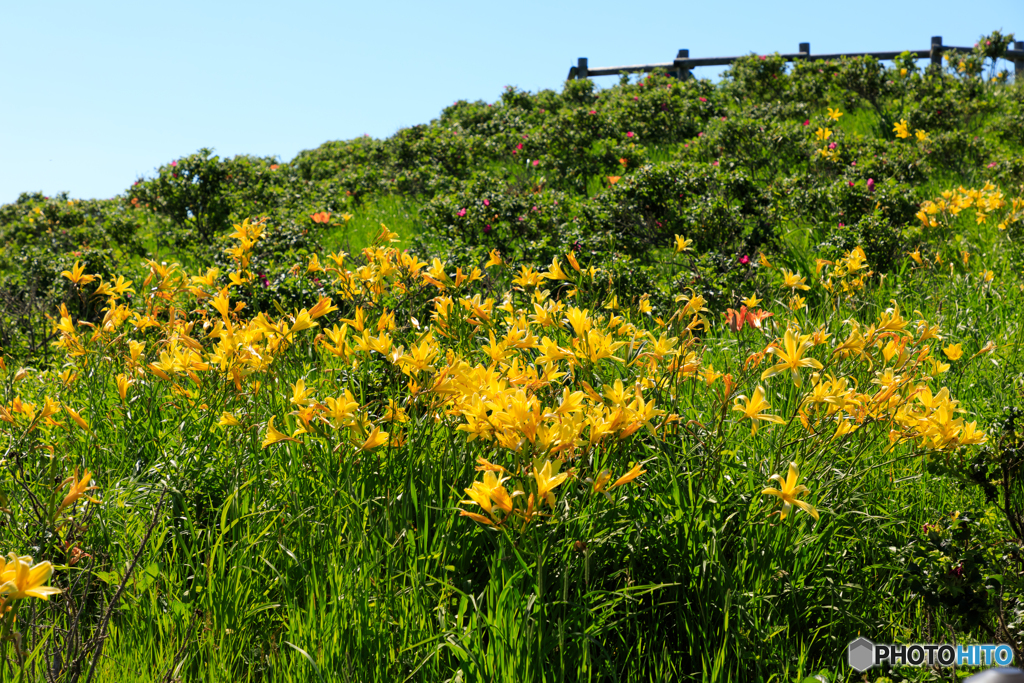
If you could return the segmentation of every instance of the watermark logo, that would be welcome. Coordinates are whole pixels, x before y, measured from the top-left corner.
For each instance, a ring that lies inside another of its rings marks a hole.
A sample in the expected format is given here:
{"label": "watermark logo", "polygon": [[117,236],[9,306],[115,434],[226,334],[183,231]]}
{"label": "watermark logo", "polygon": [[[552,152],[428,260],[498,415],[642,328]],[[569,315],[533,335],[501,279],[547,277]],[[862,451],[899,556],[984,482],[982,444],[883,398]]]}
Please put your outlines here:
{"label": "watermark logo", "polygon": [[1013,661],[1013,651],[1009,645],[965,645],[933,644],[876,644],[865,638],[859,638],[848,644],[848,662],[851,668],[861,672],[887,661],[892,666],[929,666],[936,665],[944,667],[956,666],[1009,666]]}

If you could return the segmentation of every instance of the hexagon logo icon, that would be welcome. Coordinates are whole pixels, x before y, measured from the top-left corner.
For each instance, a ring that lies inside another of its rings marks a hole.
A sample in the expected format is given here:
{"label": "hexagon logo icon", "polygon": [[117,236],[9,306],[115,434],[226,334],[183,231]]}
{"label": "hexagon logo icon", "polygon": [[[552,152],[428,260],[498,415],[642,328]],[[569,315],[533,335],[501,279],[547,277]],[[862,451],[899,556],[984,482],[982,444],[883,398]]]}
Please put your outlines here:
{"label": "hexagon logo icon", "polygon": [[848,644],[848,665],[859,672],[862,672],[870,668],[875,664],[874,657],[874,644],[865,638],[859,638]]}

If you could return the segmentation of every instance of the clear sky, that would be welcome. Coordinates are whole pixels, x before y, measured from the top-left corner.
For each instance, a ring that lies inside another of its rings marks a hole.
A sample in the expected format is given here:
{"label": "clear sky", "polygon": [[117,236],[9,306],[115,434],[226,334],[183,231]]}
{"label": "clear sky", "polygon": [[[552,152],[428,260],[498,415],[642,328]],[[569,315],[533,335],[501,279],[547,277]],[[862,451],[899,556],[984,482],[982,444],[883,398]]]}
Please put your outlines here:
{"label": "clear sky", "polygon": [[[1024,38],[1024,0],[988,0],[972,7],[959,0],[911,0],[882,4],[874,2],[652,1],[640,4],[594,0],[565,3],[556,0],[407,2],[178,0],[173,2],[35,0],[8,3],[1,13],[4,29],[0,58],[0,203],[13,202],[21,191],[66,192],[77,198],[110,198],[170,160],[209,146],[222,156],[248,154],[284,159],[329,140],[389,136],[401,128],[430,121],[456,99],[496,101],[507,84],[531,91],[559,88],[578,57],[587,56],[592,67],[671,61],[679,48],[688,48],[692,57],[796,51],[799,42],[811,42],[812,52],[927,49],[932,35],[941,35],[948,45],[972,45],[979,36],[998,29]],[[696,69],[698,77],[714,77],[718,68]],[[596,82],[611,87],[616,77],[602,77]]]}

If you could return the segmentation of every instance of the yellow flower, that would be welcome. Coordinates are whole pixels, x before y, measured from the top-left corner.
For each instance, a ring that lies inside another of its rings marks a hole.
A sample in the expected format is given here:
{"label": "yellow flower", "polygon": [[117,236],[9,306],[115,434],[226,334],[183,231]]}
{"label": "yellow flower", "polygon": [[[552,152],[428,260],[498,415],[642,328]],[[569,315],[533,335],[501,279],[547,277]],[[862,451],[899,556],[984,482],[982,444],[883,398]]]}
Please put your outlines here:
{"label": "yellow flower", "polygon": [[265,448],[270,445],[285,441],[299,442],[299,440],[288,436],[275,428],[274,425],[275,416],[271,416],[267,425],[267,432],[264,440],[262,443],[262,448]]}
{"label": "yellow flower", "polygon": [[[86,470],[83,477],[79,480],[77,467],[73,476],[69,477],[62,482],[61,486],[70,485],[69,491],[57,509],[57,515],[66,508],[72,506],[84,495],[86,491],[93,490],[99,487],[88,485],[92,476],[90,471]],[[101,502],[90,496],[86,498],[95,503]]]}
{"label": "yellow flower", "polygon": [[780,360],[777,364],[763,372],[761,378],[763,380],[786,371],[791,371],[795,385],[800,387],[801,381],[799,372],[799,368],[808,368],[823,369],[822,363],[813,358],[803,358],[804,353],[814,345],[810,340],[810,335],[803,335],[797,336],[791,329],[787,329],[783,342],[784,349],[776,345],[767,350],[772,353]]}
{"label": "yellow flower", "polygon": [[[785,423],[784,419],[778,416],[769,414],[765,414],[762,412],[771,408],[770,404],[764,400],[764,388],[758,385],[752,397],[748,399],[745,395],[740,395],[736,397],[733,410],[743,413],[743,416],[752,420],[752,434],[756,433],[758,420],[768,421],[775,423]],[[740,405],[741,400],[745,402],[745,405]]]}
{"label": "yellow flower", "polygon": [[223,426],[241,426],[241,422],[230,412],[224,411],[221,416],[218,422],[218,425]]}
{"label": "yellow flower", "polygon": [[363,444],[358,446],[358,450],[363,451],[369,451],[380,446],[388,443],[389,439],[389,434],[386,432],[381,432],[379,427],[375,426]]}
{"label": "yellow flower", "polygon": [[119,395],[122,401],[126,400],[127,391],[130,385],[134,383],[134,380],[130,380],[125,374],[118,374],[115,379]]}
{"label": "yellow flower", "polygon": [[556,500],[552,490],[564,482],[567,477],[567,473],[556,474],[562,462],[557,460],[554,464],[548,459],[539,470],[534,464],[533,472],[538,491],[537,501],[546,501],[551,508],[554,508]]}
{"label": "yellow flower", "polygon": [[897,137],[901,139],[907,138],[911,136],[910,132],[908,130],[908,123],[905,119],[901,119],[900,121],[894,124],[893,132],[895,132]]}
{"label": "yellow flower", "polygon": [[499,266],[503,264],[503,261],[499,251],[496,249],[492,249],[489,254],[489,258],[484,267],[489,268],[493,266]]}
{"label": "yellow flower", "polygon": [[914,132],[916,136],[919,141],[924,141],[928,139],[928,134],[925,130],[918,129]]}
{"label": "yellow flower", "polygon": [[318,302],[308,313],[310,317],[315,319],[334,311],[338,310],[337,306],[333,306],[331,298],[327,297],[321,297]]}
{"label": "yellow flower", "polygon": [[819,127],[815,133],[816,137],[823,142],[827,140],[832,134],[832,131],[829,129],[824,129]]}
{"label": "yellow flower", "polygon": [[48,600],[49,596],[61,593],[61,589],[44,585],[52,575],[53,567],[49,561],[33,565],[31,556],[18,556],[12,551],[6,560],[0,558],[0,600],[12,600],[33,597]]}
{"label": "yellow flower", "polygon": [[64,407],[65,410],[73,420],[77,423],[79,427],[87,431],[91,430],[90,429],[88,424],[80,415],[80,414],[65,404]]}
{"label": "yellow flower", "polygon": [[798,274],[783,268],[782,272],[784,280],[784,286],[793,290],[797,289],[808,290],[811,288],[805,283],[806,278],[802,277]]}
{"label": "yellow flower", "polygon": [[957,361],[962,357],[963,351],[960,342],[956,344],[952,344],[944,348],[943,347],[943,352],[950,361]]}
{"label": "yellow flower", "polygon": [[499,477],[496,472],[504,472],[502,468],[496,469],[487,469],[484,473],[483,481],[475,481],[472,487],[464,489],[471,499],[461,501],[462,504],[476,503],[489,515],[490,519],[476,513],[460,510],[460,514],[486,525],[500,524],[503,520],[495,514],[494,507],[495,505],[506,515],[512,512],[513,508],[512,496],[509,495],[503,484],[509,477]]}
{"label": "yellow flower", "polygon": [[541,274],[551,280],[568,280],[569,278],[563,270],[558,262],[557,257],[554,257],[548,270]]}
{"label": "yellow flower", "polygon": [[679,235],[675,235],[675,253],[680,253],[690,251],[690,246],[694,240],[690,239],[687,239]]}
{"label": "yellow flower", "polygon": [[819,514],[815,508],[804,501],[798,500],[798,496],[809,492],[806,486],[796,484],[799,477],[799,470],[796,462],[790,462],[787,478],[784,482],[780,475],[774,474],[769,479],[780,483],[780,489],[769,487],[762,490],[762,495],[773,495],[783,500],[783,506],[779,514],[781,519],[785,519],[794,504],[809,513],[815,520],[819,520]]}
{"label": "yellow flower", "polygon": [[81,286],[89,283],[95,280],[96,276],[83,274],[84,270],[84,264],[82,264],[77,260],[71,271],[62,271],[61,275],[67,278],[77,285]]}
{"label": "yellow flower", "polygon": [[646,470],[642,470],[639,463],[633,466],[629,471],[613,483],[609,488],[609,490],[630,482],[637,478],[640,475],[646,473]]}
{"label": "yellow flower", "polygon": [[838,121],[843,114],[844,113],[830,107],[828,109],[828,117],[834,121]]}
{"label": "yellow flower", "polygon": [[991,353],[995,350],[996,346],[992,340],[988,340],[984,346],[977,352],[971,358],[986,354]]}

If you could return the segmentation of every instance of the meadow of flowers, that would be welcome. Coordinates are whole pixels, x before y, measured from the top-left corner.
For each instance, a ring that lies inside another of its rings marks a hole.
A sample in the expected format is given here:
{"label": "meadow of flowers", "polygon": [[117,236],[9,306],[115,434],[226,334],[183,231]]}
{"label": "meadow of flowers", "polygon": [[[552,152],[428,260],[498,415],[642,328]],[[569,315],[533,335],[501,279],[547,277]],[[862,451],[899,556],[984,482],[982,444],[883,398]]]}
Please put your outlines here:
{"label": "meadow of flowers", "polygon": [[[846,644],[861,635],[879,642],[1005,642],[1024,655],[1024,460],[1022,327],[1024,202],[1024,90],[990,67],[1010,40],[996,32],[943,67],[920,71],[908,55],[887,68],[869,59],[787,66],[776,57],[744,59],[720,85],[652,75],[597,92],[589,81],[568,82],[562,94],[507,91],[497,103],[454,104],[436,121],[382,141],[328,143],[293,160],[219,159],[206,150],[170,164],[108,203],[28,195],[1,209],[4,356],[0,356],[0,674],[4,680],[677,680],[846,680],[860,677],[846,665]],[[951,671],[874,669],[871,678],[930,680]]]}

